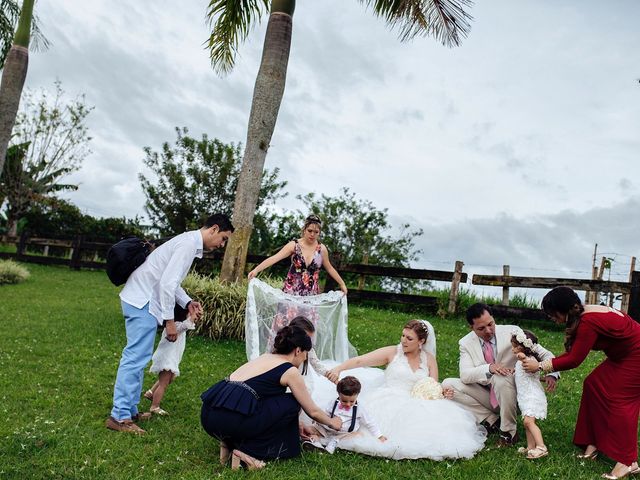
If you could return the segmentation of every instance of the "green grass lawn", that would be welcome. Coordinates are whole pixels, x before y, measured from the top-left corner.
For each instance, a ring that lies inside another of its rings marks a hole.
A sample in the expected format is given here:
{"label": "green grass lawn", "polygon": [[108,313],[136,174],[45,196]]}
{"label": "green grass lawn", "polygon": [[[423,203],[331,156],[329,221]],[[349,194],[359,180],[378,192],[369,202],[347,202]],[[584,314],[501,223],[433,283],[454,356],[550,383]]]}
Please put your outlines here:
{"label": "green grass lawn", "polygon": [[[392,461],[337,451],[335,455],[305,452],[299,459],[271,463],[261,472],[234,472],[217,464],[218,445],[202,430],[199,423],[200,393],[244,362],[244,344],[236,341],[213,342],[202,338],[189,338],[181,367],[182,375],[169,388],[163,406],[172,416],[152,420],[143,426],[149,433],[142,437],[108,431],[103,425],[111,409],[112,388],[121,351],[125,343],[124,326],[116,288],[110,284],[104,272],[72,271],[66,268],[26,265],[33,275],[24,284],[0,286],[0,478],[32,479],[81,478],[126,479],[202,479],[214,477],[288,478],[317,479],[330,477],[347,480],[365,478],[438,478],[457,479],[480,478],[502,479],[595,478],[612,467],[610,461],[577,461],[571,441],[583,378],[602,357],[593,353],[581,368],[563,375],[556,394],[549,396],[549,419],[540,424],[551,455],[536,461],[529,461],[517,455],[514,448],[497,449],[493,437],[488,440],[486,448],[471,460],[428,461]],[[360,352],[397,342],[404,321],[416,316],[392,311],[351,307],[349,324],[351,341]],[[457,340],[468,331],[463,318],[449,319],[430,318],[437,331],[440,377],[457,376]],[[524,322],[521,327],[535,330],[544,346],[557,353],[562,351],[563,333],[553,326]],[[153,376],[146,375],[145,389],[153,383]],[[144,399],[140,407],[149,407]]]}

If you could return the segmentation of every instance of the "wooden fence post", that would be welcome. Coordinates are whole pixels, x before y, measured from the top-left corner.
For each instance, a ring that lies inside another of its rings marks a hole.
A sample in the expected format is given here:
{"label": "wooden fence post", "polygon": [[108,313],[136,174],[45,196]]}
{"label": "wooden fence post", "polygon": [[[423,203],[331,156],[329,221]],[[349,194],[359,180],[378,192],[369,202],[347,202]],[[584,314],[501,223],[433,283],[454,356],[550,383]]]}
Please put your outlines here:
{"label": "wooden fence post", "polygon": [[[359,276],[358,283],[358,287],[356,287],[360,290],[364,290],[365,287],[366,275],[362,274]],[[363,255],[362,262],[362,264],[367,265],[369,264],[369,254],[368,252]]]}
{"label": "wooden fence post", "polygon": [[82,257],[82,244],[84,239],[84,235],[79,235],[74,238],[72,245],[71,252],[71,258],[69,262],[69,266],[71,269],[80,270]]}
{"label": "wooden fence post", "polygon": [[[629,294],[623,294],[621,302],[621,309],[624,313],[628,313],[629,304],[630,296]],[[632,257],[631,260],[629,279],[629,282],[632,282],[632,277],[635,270],[636,262],[636,257]]]}
{"label": "wooden fence post", "polygon": [[628,315],[638,322],[640,322],[640,271],[634,271],[631,275],[631,291],[629,296],[629,300]]}
{"label": "wooden fence post", "polygon": [[[509,304],[509,287],[507,286],[503,286],[502,289],[502,305],[508,306]],[[505,277],[505,282],[507,279],[506,277],[510,277],[510,266],[508,265],[503,265],[503,276]]]}
{"label": "wooden fence post", "polygon": [[462,270],[464,263],[461,261],[456,261],[452,280],[451,285],[449,301],[448,309],[448,313],[452,315],[456,313],[456,307]]}
{"label": "wooden fence post", "polygon": [[25,255],[26,248],[28,239],[28,233],[24,230],[19,237],[19,241],[17,246],[17,250],[16,254],[18,259],[24,255]]}

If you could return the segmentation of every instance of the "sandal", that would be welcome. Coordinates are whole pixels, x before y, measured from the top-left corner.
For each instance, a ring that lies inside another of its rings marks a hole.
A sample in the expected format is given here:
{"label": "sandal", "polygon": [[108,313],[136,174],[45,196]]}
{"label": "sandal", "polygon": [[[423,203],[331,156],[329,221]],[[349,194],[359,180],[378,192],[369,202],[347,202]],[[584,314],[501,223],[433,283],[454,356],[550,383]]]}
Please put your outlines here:
{"label": "sandal", "polygon": [[238,450],[233,450],[232,455],[232,459],[231,466],[232,470],[236,470],[241,467],[245,467],[249,470],[256,470],[264,468],[266,465],[266,463],[260,460],[258,460]]}
{"label": "sandal", "polygon": [[576,454],[576,458],[580,459],[584,459],[595,460],[598,456],[599,453],[597,449],[594,449],[591,453],[587,454],[587,453]]}
{"label": "sandal", "polygon": [[147,399],[152,401],[153,400],[154,392],[150,389],[146,391],[145,391],[143,395],[143,397]]}
{"label": "sandal", "polygon": [[526,456],[527,459],[537,459],[548,455],[548,450],[546,446],[537,446],[533,449],[529,450]]}
{"label": "sandal", "polygon": [[517,453],[522,454],[528,454],[528,453],[530,450],[526,447],[520,447],[517,449]]}
{"label": "sandal", "polygon": [[159,407],[151,407],[149,411],[151,413],[155,415],[165,416],[169,415],[169,413],[161,408]]}
{"label": "sandal", "polygon": [[634,467],[630,466],[626,466],[626,470],[623,474],[619,475],[615,475],[612,473],[606,473],[602,474],[602,478],[613,480],[617,480],[618,479],[623,478],[629,475],[639,473],[640,471],[640,467],[636,466]]}

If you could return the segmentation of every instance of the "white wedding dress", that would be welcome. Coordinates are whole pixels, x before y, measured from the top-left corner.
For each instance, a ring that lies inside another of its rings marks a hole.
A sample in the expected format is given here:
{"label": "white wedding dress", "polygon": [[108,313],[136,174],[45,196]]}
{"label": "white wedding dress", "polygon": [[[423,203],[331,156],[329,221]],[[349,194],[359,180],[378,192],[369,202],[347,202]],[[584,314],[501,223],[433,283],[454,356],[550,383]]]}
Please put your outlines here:
{"label": "white wedding dress", "polygon": [[[426,352],[436,355],[435,331],[427,321],[429,331],[428,339],[421,353],[420,367],[414,372],[409,365],[400,345],[392,362],[384,370],[377,368],[358,368],[342,372],[341,378],[348,375],[357,377],[363,386],[358,400],[372,416],[388,440],[382,443],[362,428],[358,435],[340,440],[338,448],[370,455],[398,459],[427,458],[437,460],[448,458],[470,458],[483,447],[486,437],[485,429],[477,426],[472,414],[450,400],[425,400],[411,397],[410,393],[416,382],[429,376]],[[331,368],[356,354],[348,340],[346,298],[339,292],[303,297],[288,295],[254,278],[249,284],[246,315],[246,342],[247,358],[252,359],[265,352],[274,327],[274,319],[283,304],[298,311],[311,310],[310,316],[316,325],[314,347],[324,367]],[[335,385],[309,367],[305,380],[316,404],[325,405],[337,396]],[[301,418],[310,424],[310,419],[303,414]]]}
{"label": "white wedding dress", "polygon": [[[487,433],[482,427],[478,427],[472,414],[450,400],[425,400],[411,397],[410,393],[416,382],[428,377],[428,371],[426,353],[422,351],[420,368],[416,372],[412,370],[399,344],[396,355],[384,372],[384,380],[382,384],[373,388],[371,379],[367,378],[358,402],[364,404],[388,440],[382,443],[365,431],[356,436],[342,440],[339,444],[339,448],[369,455],[398,459],[408,459],[427,458],[440,461],[445,458],[470,458],[483,448]],[[353,375],[359,378],[365,371],[377,369],[357,369],[344,372],[344,375]]]}

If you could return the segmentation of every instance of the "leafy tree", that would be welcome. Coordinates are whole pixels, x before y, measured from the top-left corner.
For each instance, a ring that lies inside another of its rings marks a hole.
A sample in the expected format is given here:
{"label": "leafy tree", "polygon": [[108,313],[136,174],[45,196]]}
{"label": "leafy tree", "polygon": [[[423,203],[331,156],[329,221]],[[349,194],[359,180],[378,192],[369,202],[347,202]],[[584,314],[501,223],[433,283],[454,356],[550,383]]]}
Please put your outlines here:
{"label": "leafy tree", "polygon": [[90,139],[84,122],[91,109],[85,105],[83,97],[76,98],[67,104],[63,104],[63,92],[59,82],[55,82],[56,92],[52,101],[47,93],[43,91],[38,99],[31,91],[26,93],[23,108],[17,116],[15,128],[15,138],[20,142],[12,145],[6,155],[7,165],[0,178],[0,200],[6,200],[7,219],[9,235],[15,235],[17,231],[17,223],[32,204],[40,202],[53,193],[65,190],[77,190],[77,185],[60,183],[64,177],[80,168],[82,160],[90,153],[87,145]]}
{"label": "leafy tree", "polygon": [[123,237],[129,235],[145,236],[141,224],[141,220],[137,217],[133,219],[119,218],[98,218],[82,213],[78,207],[68,201],[54,197],[47,197],[43,202],[32,205],[23,217],[24,228],[28,230],[30,235],[48,238],[69,238],[79,235],[84,235],[86,240],[110,243],[114,243]]}
{"label": "leafy tree", "polygon": [[[252,25],[268,12],[269,16],[260,67],[257,75],[248,125],[246,147],[233,210],[233,221],[237,229],[226,248],[221,275],[222,280],[236,281],[243,275],[249,241],[252,232],[254,215],[257,207],[265,159],[274,130],[285,87],[292,32],[292,19],[296,4],[296,0],[246,0],[242,1],[210,0],[207,14],[212,30],[208,43],[212,65],[218,72],[225,73],[232,69],[239,44],[245,40]],[[471,4],[471,0],[359,0],[370,8],[392,28],[399,27],[401,41],[408,40],[418,35],[431,35],[447,46],[459,45],[461,37],[467,36],[471,17],[463,8]]]}
{"label": "leafy tree", "polygon": [[391,235],[392,226],[389,222],[387,209],[379,209],[370,201],[356,198],[356,195],[347,188],[343,188],[339,196],[331,197],[323,194],[319,196],[313,193],[298,197],[305,206],[305,211],[298,211],[298,231],[308,213],[314,213],[322,219],[322,240],[330,251],[341,253],[343,262],[402,267],[408,267],[412,260],[416,260],[419,251],[415,249],[414,240],[423,234],[422,229],[412,230],[409,224],[401,225],[399,235]]}
{"label": "leafy tree", "polygon": [[[416,260],[419,253],[414,244],[414,240],[423,234],[422,229],[413,230],[409,224],[402,224],[397,234],[392,234],[392,227],[389,222],[387,209],[379,209],[370,201],[356,198],[356,195],[347,188],[343,188],[339,196],[333,197],[311,193],[297,197],[303,201],[306,208],[306,212],[299,212],[299,226],[309,213],[314,213],[322,219],[322,240],[330,251],[340,253],[342,263],[361,263],[375,265],[401,267],[409,267],[411,261]],[[386,279],[382,277],[367,276],[364,287],[371,289],[387,289],[403,292],[411,291],[424,287],[429,283],[412,280]],[[346,275],[345,280],[355,283],[357,275]]]}
{"label": "leafy tree", "polygon": [[[154,225],[158,227],[163,235],[180,233],[188,229],[197,228],[202,220],[213,212],[231,214],[240,169],[241,155],[241,145],[225,144],[216,139],[210,140],[205,133],[200,140],[188,136],[188,128],[176,128],[177,138],[174,146],[167,142],[163,144],[161,152],[155,152],[149,146],[144,149],[146,156],[144,163],[153,172],[155,179],[140,173],[141,185],[147,199],[145,208]],[[287,182],[278,180],[279,169],[263,172],[258,205],[261,214],[268,215],[265,206],[286,195],[282,191]]]}

